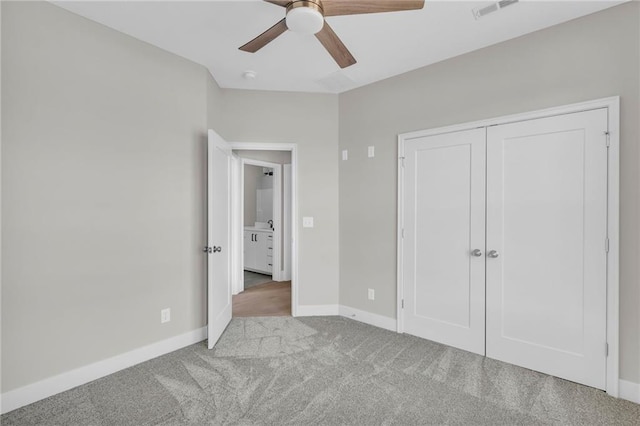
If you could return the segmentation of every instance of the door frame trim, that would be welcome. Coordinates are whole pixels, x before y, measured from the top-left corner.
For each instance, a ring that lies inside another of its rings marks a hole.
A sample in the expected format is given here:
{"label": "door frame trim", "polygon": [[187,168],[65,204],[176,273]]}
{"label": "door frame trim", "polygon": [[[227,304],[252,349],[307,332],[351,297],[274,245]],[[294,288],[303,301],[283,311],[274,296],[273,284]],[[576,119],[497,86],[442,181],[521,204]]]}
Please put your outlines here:
{"label": "door frame trim", "polygon": [[[228,142],[233,150],[285,151],[291,151],[291,216],[290,232],[291,238],[291,313],[293,317],[297,316],[298,310],[299,287],[298,276],[298,202],[298,151],[297,144],[293,143],[271,143],[249,142]],[[232,264],[238,265],[242,265],[243,225],[243,221],[239,221],[234,227],[232,231]],[[232,208],[236,210],[232,212],[232,217],[239,215],[243,210],[237,211],[240,207],[240,201],[232,202]],[[241,188],[235,186],[235,190],[231,194],[237,194]],[[238,181],[237,175],[231,179]]]}
{"label": "door frame trim", "polygon": [[498,125],[606,108],[608,112],[609,149],[608,154],[608,169],[607,230],[609,241],[609,250],[607,260],[607,336],[608,352],[606,368],[606,393],[614,397],[619,397],[619,213],[620,111],[620,96],[610,97],[516,114],[447,126],[399,134],[398,139],[397,222],[397,306],[396,310],[397,330],[400,333],[404,332],[404,326],[402,302],[403,298],[403,278],[402,267],[404,256],[403,252],[404,178],[404,170],[403,166],[405,142],[417,138]]}

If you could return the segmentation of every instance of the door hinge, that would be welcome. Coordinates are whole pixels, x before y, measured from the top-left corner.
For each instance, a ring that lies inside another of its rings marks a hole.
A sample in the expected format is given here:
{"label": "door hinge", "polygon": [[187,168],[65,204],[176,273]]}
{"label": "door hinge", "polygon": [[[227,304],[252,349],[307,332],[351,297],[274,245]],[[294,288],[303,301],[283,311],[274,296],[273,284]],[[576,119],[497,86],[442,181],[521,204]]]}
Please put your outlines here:
{"label": "door hinge", "polygon": [[608,357],[609,353],[609,347],[608,343],[605,343],[605,356]]}
{"label": "door hinge", "polygon": [[610,147],[610,133],[609,131],[605,131],[604,133],[606,137],[606,146],[609,147]]}
{"label": "door hinge", "polygon": [[605,240],[605,249],[606,253],[609,253],[610,247],[610,241],[608,237]]}
{"label": "door hinge", "polygon": [[401,238],[404,239],[405,237],[404,227],[403,229],[402,227],[401,234]]}
{"label": "door hinge", "polygon": [[404,169],[405,165],[405,157],[399,157],[399,158],[401,161],[402,166]]}
{"label": "door hinge", "polygon": [[404,299],[402,299],[401,302],[401,308],[404,309]]}

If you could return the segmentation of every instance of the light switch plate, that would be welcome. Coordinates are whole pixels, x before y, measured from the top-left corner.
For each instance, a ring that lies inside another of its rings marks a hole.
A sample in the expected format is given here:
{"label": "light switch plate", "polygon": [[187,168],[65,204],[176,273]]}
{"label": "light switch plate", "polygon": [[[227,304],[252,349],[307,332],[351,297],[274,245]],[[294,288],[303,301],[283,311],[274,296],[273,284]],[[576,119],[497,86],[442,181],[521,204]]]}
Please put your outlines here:
{"label": "light switch plate", "polygon": [[170,321],[170,308],[166,308],[161,310],[161,323],[171,322]]}
{"label": "light switch plate", "polygon": [[348,150],[343,150],[342,153],[342,160],[344,161],[348,160]]}
{"label": "light switch plate", "polygon": [[312,217],[303,217],[303,227],[306,228],[313,228],[314,226],[314,218]]}
{"label": "light switch plate", "polygon": [[373,146],[368,146],[368,157],[371,158],[375,156],[375,147]]}

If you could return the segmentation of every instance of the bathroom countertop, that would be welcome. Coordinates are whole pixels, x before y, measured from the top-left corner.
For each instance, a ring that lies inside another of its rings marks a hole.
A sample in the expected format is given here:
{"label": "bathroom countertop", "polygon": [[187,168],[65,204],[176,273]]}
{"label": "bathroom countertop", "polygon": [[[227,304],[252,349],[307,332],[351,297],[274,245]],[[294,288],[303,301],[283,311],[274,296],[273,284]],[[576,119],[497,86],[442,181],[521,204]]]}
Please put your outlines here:
{"label": "bathroom countertop", "polygon": [[247,230],[255,232],[273,232],[273,229],[267,228],[260,228],[249,226],[245,226],[244,229]]}

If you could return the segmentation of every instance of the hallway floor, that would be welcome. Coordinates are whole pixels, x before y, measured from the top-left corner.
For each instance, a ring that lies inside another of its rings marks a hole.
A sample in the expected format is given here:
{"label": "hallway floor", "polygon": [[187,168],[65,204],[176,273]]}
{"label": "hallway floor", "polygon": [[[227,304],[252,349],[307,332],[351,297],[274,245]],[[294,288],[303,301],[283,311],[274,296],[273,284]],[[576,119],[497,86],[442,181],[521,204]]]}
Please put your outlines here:
{"label": "hallway floor", "polygon": [[244,284],[245,290],[258,285],[266,283],[273,282],[273,279],[271,275],[267,275],[253,272],[245,270],[244,273]]}
{"label": "hallway floor", "polygon": [[275,282],[271,281],[248,288],[243,292],[233,296],[233,307],[232,313],[233,317],[250,317],[273,316],[291,316],[291,281]]}

